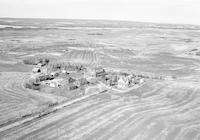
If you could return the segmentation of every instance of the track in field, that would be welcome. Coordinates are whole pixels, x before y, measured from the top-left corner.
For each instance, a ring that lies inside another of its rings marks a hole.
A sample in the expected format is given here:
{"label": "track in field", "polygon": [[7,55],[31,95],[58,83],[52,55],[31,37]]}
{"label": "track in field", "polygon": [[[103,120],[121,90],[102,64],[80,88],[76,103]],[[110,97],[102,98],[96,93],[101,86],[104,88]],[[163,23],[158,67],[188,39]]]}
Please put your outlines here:
{"label": "track in field", "polygon": [[167,82],[163,82],[162,84],[154,83],[155,84],[149,83],[143,87],[134,90],[128,93],[118,94],[120,93],[104,93],[100,95],[96,95],[83,100],[77,103],[67,107],[55,113],[30,123],[29,122],[6,131],[0,134],[0,138],[11,139],[51,139],[88,140],[108,140],[106,139],[115,140],[127,140],[131,139],[142,140],[149,140],[153,139],[158,140],[164,139],[165,140],[174,140],[172,139],[182,140],[186,139],[191,140],[200,138],[200,112],[199,99],[200,101],[199,90],[194,83],[189,85],[187,83]]}

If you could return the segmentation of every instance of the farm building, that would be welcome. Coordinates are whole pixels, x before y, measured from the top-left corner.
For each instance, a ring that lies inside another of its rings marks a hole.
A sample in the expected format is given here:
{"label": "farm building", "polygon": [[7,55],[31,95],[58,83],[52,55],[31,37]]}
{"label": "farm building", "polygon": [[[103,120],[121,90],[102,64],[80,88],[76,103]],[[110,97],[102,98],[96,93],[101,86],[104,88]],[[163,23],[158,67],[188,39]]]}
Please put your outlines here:
{"label": "farm building", "polygon": [[75,82],[76,85],[79,86],[83,86],[89,84],[89,82],[85,79],[87,78],[81,78],[76,81]]}
{"label": "farm building", "polygon": [[118,86],[117,84],[118,88],[124,88],[128,87],[129,82],[128,78],[127,78],[123,76],[124,77],[120,77],[118,81]]}
{"label": "farm building", "polygon": [[96,77],[104,77],[106,74],[105,70],[101,67],[97,67],[99,68],[95,68]]}
{"label": "farm building", "polygon": [[37,73],[41,72],[41,69],[36,67],[35,68],[34,67],[32,71],[33,73]]}
{"label": "farm building", "polygon": [[59,76],[59,72],[57,71],[53,72],[52,73],[51,71],[50,76],[54,78]]}
{"label": "farm building", "polygon": [[67,72],[64,68],[63,70],[62,68],[61,73],[66,74]]}
{"label": "farm building", "polygon": [[33,83],[32,88],[35,90],[40,90],[40,83],[34,82]]}
{"label": "farm building", "polygon": [[85,79],[91,84],[93,84],[97,83],[97,79],[93,77],[89,77]]}
{"label": "farm building", "polygon": [[117,75],[109,75],[111,74],[107,75],[104,77],[104,81],[107,85],[112,86],[116,85],[118,80],[117,79]]}
{"label": "farm building", "polygon": [[40,77],[40,73],[35,73],[30,75],[30,79],[36,79],[39,75]]}
{"label": "farm building", "polygon": [[68,89],[67,90],[71,91],[74,90],[78,89],[78,86],[72,83],[71,83],[66,86],[64,87]]}
{"label": "farm building", "polygon": [[136,77],[133,79],[133,83],[135,84],[139,84],[140,82],[140,78]]}
{"label": "farm building", "polygon": [[63,79],[54,79],[48,82],[48,83],[50,87],[56,88],[64,86],[64,84]]}
{"label": "farm building", "polygon": [[78,70],[83,71],[87,70],[86,69],[83,65],[80,65],[78,68]]}
{"label": "farm building", "polygon": [[38,76],[39,81],[45,81],[50,78],[49,77],[48,75],[47,75],[42,75]]}
{"label": "farm building", "polygon": [[42,67],[42,63],[38,63],[37,66],[37,67],[41,68]]}
{"label": "farm building", "polygon": [[87,78],[82,78],[78,80],[80,83],[80,85],[86,85],[90,83],[85,79]]}
{"label": "farm building", "polygon": [[103,77],[103,82],[108,83],[111,81],[111,75],[105,75],[107,76]]}
{"label": "farm building", "polygon": [[67,77],[66,81],[68,82],[66,83],[73,83],[77,80],[71,77]]}
{"label": "farm building", "polygon": [[144,79],[142,77],[139,81],[140,84],[144,82]]}
{"label": "farm building", "polygon": [[118,80],[118,79],[117,75],[112,75],[111,78],[112,81],[116,83]]}
{"label": "farm building", "polygon": [[63,70],[65,69],[61,70],[61,74],[60,72],[59,77],[66,78],[70,75],[69,74],[66,70]]}

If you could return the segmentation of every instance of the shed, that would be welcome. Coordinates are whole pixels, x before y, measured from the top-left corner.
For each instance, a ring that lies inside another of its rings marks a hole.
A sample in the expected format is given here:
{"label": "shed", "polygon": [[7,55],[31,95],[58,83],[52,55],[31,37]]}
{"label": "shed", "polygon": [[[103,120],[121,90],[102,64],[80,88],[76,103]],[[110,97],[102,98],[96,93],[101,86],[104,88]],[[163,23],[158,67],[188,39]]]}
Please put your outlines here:
{"label": "shed", "polygon": [[41,72],[41,69],[36,67],[37,68],[33,68],[32,72],[34,73],[38,73]]}
{"label": "shed", "polygon": [[105,70],[101,67],[96,67],[98,68],[95,68],[96,77],[104,77],[106,74]]}
{"label": "shed", "polygon": [[48,76],[46,75],[41,75],[37,78],[39,78],[39,81],[44,81],[48,79]]}

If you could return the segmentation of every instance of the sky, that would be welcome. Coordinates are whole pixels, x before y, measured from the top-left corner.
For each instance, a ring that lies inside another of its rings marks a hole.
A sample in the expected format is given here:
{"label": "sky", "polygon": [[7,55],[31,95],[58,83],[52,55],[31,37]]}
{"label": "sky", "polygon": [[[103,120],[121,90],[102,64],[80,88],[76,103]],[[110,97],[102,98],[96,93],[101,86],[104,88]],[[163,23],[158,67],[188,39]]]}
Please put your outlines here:
{"label": "sky", "polygon": [[170,23],[193,24],[200,24],[200,0],[0,0],[0,17],[30,18],[56,18],[79,19],[96,19],[119,20],[123,20],[138,21],[147,22]]}

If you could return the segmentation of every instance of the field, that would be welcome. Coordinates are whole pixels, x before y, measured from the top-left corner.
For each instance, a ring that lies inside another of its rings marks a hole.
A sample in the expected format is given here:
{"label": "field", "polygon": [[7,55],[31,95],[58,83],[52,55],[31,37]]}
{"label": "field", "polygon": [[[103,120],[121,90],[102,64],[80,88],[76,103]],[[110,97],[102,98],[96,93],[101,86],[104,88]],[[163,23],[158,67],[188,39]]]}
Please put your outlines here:
{"label": "field", "polygon": [[[200,57],[191,51],[200,49],[200,27],[192,25],[176,25],[130,22],[126,21],[74,20],[32,19],[6,19],[0,19],[0,53],[0,139],[10,140],[17,139],[46,139],[95,140],[93,139],[104,140],[110,139],[117,140],[127,140],[131,139],[142,140],[148,140],[152,139],[157,140],[185,140],[200,139],[200,80]],[[54,94],[49,94],[24,88],[23,83],[27,78],[33,66],[23,64],[22,62],[25,57],[43,54],[55,57],[64,60],[83,64],[92,67],[100,65],[107,68],[126,70],[153,75],[160,75],[168,77],[174,77],[174,79],[155,80],[149,80],[140,87],[124,93],[117,92],[110,90],[84,98],[41,117],[36,117],[29,121],[15,125],[6,129],[5,128],[13,123],[17,123],[21,117],[43,111],[49,108],[50,104],[68,102],[68,98]]]}

